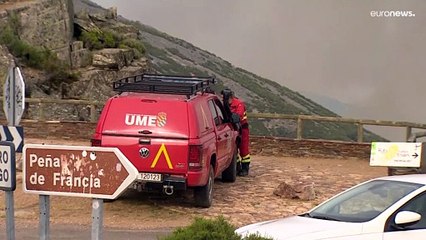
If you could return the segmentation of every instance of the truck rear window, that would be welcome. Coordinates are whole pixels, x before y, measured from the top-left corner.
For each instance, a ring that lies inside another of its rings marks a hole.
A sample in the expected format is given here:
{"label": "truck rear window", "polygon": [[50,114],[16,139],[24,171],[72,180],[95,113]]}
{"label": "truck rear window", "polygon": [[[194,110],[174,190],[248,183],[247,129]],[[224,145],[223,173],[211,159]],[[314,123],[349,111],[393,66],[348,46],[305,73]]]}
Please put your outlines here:
{"label": "truck rear window", "polygon": [[153,137],[167,137],[188,138],[189,134],[188,125],[187,103],[184,101],[175,101],[168,99],[147,99],[132,96],[132,97],[115,98],[111,102],[110,107],[105,119],[103,130],[103,134],[132,135],[138,135],[142,132]]}

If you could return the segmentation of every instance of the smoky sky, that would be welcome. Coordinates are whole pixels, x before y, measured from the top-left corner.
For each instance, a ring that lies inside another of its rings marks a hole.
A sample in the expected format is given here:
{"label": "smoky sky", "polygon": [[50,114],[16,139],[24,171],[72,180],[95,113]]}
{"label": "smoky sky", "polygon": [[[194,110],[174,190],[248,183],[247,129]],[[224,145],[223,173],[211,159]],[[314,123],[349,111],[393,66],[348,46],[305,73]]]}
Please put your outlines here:
{"label": "smoky sky", "polygon": [[[422,109],[426,102],[426,83],[425,79],[426,63],[426,1],[420,0],[401,1],[397,0],[324,0],[320,1],[306,0],[128,0],[95,0],[103,7],[117,6],[119,14],[129,19],[138,20],[176,37],[183,39],[224,59],[236,66],[241,67],[277,82],[298,92],[308,92],[333,98],[350,106],[349,117],[426,123],[426,109]],[[371,17],[373,11],[411,11],[413,17]]]}

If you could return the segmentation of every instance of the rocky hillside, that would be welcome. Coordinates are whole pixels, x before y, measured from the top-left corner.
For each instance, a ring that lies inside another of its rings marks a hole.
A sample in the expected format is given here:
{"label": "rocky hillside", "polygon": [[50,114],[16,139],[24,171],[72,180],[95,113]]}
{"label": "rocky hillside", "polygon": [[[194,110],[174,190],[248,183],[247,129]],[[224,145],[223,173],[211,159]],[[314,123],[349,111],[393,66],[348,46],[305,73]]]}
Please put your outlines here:
{"label": "rocky hillside", "polygon": [[[89,11],[74,11],[74,4],[72,0],[40,0],[36,1],[14,0],[4,1],[0,3],[0,28],[4,31],[0,31],[0,78],[4,79],[8,68],[14,62],[22,68],[26,84],[28,97],[96,100],[102,102],[115,94],[112,90],[112,82],[117,79],[131,75],[141,74],[145,71],[149,71],[138,29],[130,25],[124,24],[117,20],[116,10],[112,9],[95,12]],[[46,119],[53,120],[88,120],[87,110],[85,106],[75,107],[51,104],[49,111],[45,111]],[[38,118],[39,105],[31,105],[27,109],[26,118]]]}
{"label": "rocky hillside", "polygon": [[[249,112],[257,112],[330,116],[338,116],[337,114],[296,92],[272,81],[235,66],[210,52],[203,50],[183,40],[171,36],[156,29],[136,21],[130,21],[123,18],[119,20],[135,26],[141,31],[142,39],[147,50],[147,54],[153,69],[157,72],[165,74],[216,76],[219,81],[215,90],[218,92],[225,87],[233,89],[238,97],[242,98],[247,104]],[[314,122],[306,122],[304,136],[311,138],[317,138],[346,140],[356,140],[356,127],[349,124]],[[261,120],[251,119],[252,133],[260,135],[267,135],[295,137],[295,122],[290,120]],[[384,139],[366,130],[365,138],[367,141]]]}
{"label": "rocky hillside", "polygon": [[[24,69],[27,83],[32,97],[45,97],[83,99],[103,101],[114,94],[111,89],[111,82],[120,78],[145,72],[154,72],[166,74],[214,76],[219,80],[215,90],[219,91],[225,87],[233,89],[238,97],[242,98],[247,104],[249,112],[256,112],[337,116],[336,114],[302,95],[274,82],[237,67],[215,55],[186,42],[138,22],[129,20],[117,15],[117,9],[104,9],[96,4],[87,0],[29,1],[14,0],[12,11],[10,5],[2,12],[8,3],[0,3],[0,24],[11,25],[20,41],[49,49],[56,52],[61,62],[65,62],[71,71],[51,76],[45,68],[32,65],[30,61],[24,61],[28,56],[18,52],[18,56],[11,45],[4,41],[0,51],[0,72],[4,72],[12,58],[7,52],[12,52]],[[306,122],[304,137],[346,140],[356,140],[356,127],[346,124],[315,122]],[[251,119],[252,133],[259,135],[271,135],[289,137],[295,137],[295,121]],[[62,108],[53,105],[54,114],[84,120],[79,110]],[[62,45],[71,46],[67,48],[54,47],[43,43],[43,39],[51,40],[56,38],[64,40]],[[36,27],[43,28],[30,33],[27,29],[35,22],[40,22]],[[366,142],[379,137],[369,133],[365,135]],[[38,109],[34,107],[29,110],[29,116]],[[46,12],[57,13],[61,16],[47,15]],[[31,21],[26,18],[32,10]],[[70,51],[63,54],[62,48]],[[44,35],[36,34],[45,31]],[[0,44],[2,38],[0,33]]]}

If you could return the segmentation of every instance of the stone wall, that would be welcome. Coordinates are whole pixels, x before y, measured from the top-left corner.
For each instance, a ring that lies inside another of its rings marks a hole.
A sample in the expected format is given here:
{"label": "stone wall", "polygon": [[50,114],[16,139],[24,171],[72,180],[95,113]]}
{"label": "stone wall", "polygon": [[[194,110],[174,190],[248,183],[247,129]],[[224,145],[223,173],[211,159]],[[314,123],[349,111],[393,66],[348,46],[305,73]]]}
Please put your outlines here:
{"label": "stone wall", "polygon": [[30,120],[23,120],[20,125],[24,127],[24,136],[31,138],[39,138],[56,139],[54,138],[69,140],[75,139],[82,140],[87,139],[89,141],[96,127],[96,123],[81,122],[73,121],[48,121],[46,122]]}
{"label": "stone wall", "polygon": [[[335,141],[309,140],[300,140],[280,138],[264,137],[251,136],[251,150],[253,155],[266,155],[283,156],[306,157],[325,157],[346,159],[351,158],[364,159],[369,160],[370,152],[370,143],[354,143]],[[22,125],[24,128],[24,135],[28,138],[37,138],[79,140],[85,140],[89,141],[96,128],[96,123],[78,122],[43,122],[23,120]]]}
{"label": "stone wall", "polygon": [[284,138],[268,137],[254,137],[251,138],[251,150],[252,154],[281,156],[312,157],[329,157],[346,159],[351,158],[363,159],[370,160],[371,143],[364,143],[350,142],[336,141],[314,140],[300,140]]}

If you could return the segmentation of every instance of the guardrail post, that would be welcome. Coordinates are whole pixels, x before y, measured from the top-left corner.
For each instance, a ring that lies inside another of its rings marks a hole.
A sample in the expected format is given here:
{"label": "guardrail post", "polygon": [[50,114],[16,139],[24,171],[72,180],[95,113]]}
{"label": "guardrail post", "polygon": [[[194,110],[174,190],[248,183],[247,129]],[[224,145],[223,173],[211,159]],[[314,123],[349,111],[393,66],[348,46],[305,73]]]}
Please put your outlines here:
{"label": "guardrail post", "polygon": [[299,116],[297,119],[297,130],[296,128],[297,135],[297,139],[300,140],[303,138],[303,121]]}
{"label": "guardrail post", "polygon": [[406,141],[407,143],[410,139],[412,132],[412,127],[408,126],[406,128]]}
{"label": "guardrail post", "polygon": [[95,104],[91,104],[90,107],[90,121],[92,122],[96,122],[96,108]]}
{"label": "guardrail post", "polygon": [[363,124],[359,123],[357,123],[357,142],[362,143],[363,141]]}
{"label": "guardrail post", "polygon": [[44,114],[44,110],[43,107],[44,109],[43,103],[39,102],[39,120],[45,120]]}

